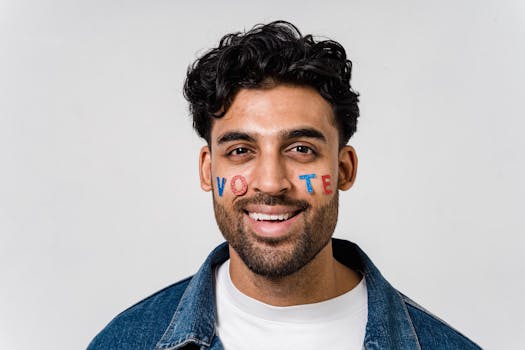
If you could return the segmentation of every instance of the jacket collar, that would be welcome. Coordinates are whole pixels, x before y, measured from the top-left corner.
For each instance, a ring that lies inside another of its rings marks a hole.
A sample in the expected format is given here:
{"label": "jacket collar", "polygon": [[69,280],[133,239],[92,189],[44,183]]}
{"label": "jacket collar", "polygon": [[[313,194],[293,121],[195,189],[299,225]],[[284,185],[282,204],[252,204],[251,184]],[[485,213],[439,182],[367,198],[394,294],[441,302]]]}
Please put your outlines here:
{"label": "jacket collar", "polygon": [[[366,350],[393,349],[421,350],[405,304],[401,296],[384,278],[365,253],[354,243],[338,239],[333,239],[333,253],[335,258],[347,266],[362,273],[366,279],[368,294],[368,318],[365,337],[365,346]],[[193,343],[201,347],[209,347],[216,341],[214,326],[216,313],[214,295],[214,269],[229,258],[228,243],[223,243],[212,251],[200,269],[193,277],[181,299],[169,325],[156,346],[157,350],[179,349],[189,343]]]}
{"label": "jacket collar", "polygon": [[220,245],[212,251],[198,271],[192,278],[180,300],[180,301],[170,323],[156,347],[157,350],[178,349],[190,343],[194,343],[199,346],[210,347],[214,338],[215,318],[216,310],[214,296],[214,271],[215,267],[221,264],[229,258],[228,246],[226,242]]}
{"label": "jacket collar", "polygon": [[365,336],[365,350],[393,349],[421,350],[414,328],[404,301],[398,291],[390,285],[368,257],[357,245],[351,242],[342,240],[333,239],[333,254],[336,259],[347,266],[365,275],[368,295],[368,318]]}

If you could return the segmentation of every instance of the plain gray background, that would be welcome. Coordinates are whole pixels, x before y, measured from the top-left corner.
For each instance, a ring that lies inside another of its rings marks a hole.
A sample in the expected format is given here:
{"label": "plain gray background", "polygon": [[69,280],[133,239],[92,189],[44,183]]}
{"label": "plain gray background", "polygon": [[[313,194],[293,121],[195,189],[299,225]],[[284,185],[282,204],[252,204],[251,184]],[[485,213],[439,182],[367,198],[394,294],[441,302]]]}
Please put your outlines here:
{"label": "plain gray background", "polygon": [[335,235],[356,241],[372,258],[392,284],[488,349],[518,349],[523,345],[525,284],[524,161],[525,1],[487,1],[196,1],[76,1],[0,0],[0,349],[81,349],[118,312],[159,289],[195,272],[207,254],[222,239],[213,216],[210,194],[200,191],[196,159],[202,143],[194,133],[181,91],[186,68],[204,50],[216,44],[221,35],[275,19],[289,19],[305,33],[323,35],[342,42],[354,63],[353,87],[361,93],[361,117],[357,135],[351,140],[360,158],[356,187],[341,196],[341,216]]}

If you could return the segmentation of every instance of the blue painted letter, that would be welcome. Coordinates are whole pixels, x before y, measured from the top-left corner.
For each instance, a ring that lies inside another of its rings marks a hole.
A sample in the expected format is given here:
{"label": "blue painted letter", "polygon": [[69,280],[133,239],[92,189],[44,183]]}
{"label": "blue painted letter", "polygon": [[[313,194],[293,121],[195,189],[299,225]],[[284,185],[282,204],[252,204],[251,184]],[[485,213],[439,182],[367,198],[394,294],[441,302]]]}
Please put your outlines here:
{"label": "blue painted letter", "polygon": [[[215,178],[217,179],[218,193],[220,197],[222,197],[226,181],[226,178],[218,178],[220,177]],[[221,185],[221,180],[222,179],[222,183]]]}
{"label": "blue painted letter", "polygon": [[312,185],[310,180],[313,178],[316,178],[316,174],[305,174],[299,176],[299,179],[307,181],[306,182],[306,186],[307,190],[309,193],[313,193],[313,190]]}

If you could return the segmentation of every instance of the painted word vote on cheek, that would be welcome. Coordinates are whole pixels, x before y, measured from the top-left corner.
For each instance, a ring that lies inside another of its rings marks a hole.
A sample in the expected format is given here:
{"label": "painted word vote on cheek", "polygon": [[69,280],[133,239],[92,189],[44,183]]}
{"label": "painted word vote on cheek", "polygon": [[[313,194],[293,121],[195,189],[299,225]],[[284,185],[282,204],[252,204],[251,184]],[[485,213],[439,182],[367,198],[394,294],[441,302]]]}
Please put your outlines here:
{"label": "painted word vote on cheek", "polygon": [[[248,186],[246,179],[241,175],[236,175],[231,179],[230,184],[230,188],[233,194],[237,196],[242,196],[247,192]],[[219,197],[222,197],[224,193],[224,189],[227,183],[227,179],[223,177],[216,177],[217,183],[217,190]]]}
{"label": "painted word vote on cheek", "polygon": [[[229,182],[231,191],[234,195],[239,196],[245,195],[248,189],[248,184],[245,178],[241,175],[235,175]],[[299,175],[299,179],[305,181],[306,188],[307,192],[313,194],[314,192],[314,188],[312,182],[312,180],[317,178],[317,176],[314,172],[309,174],[305,174]],[[327,194],[332,194],[331,175],[321,175],[321,181],[324,193]],[[217,185],[217,190],[219,197],[223,196],[225,187],[228,180],[223,177],[216,177]]]}
{"label": "painted word vote on cheek", "polygon": [[[306,190],[307,188],[308,193],[312,193],[314,192],[312,184],[312,179],[316,179],[317,177],[315,173],[310,173],[312,174],[305,174],[299,175],[299,179],[301,180],[305,180]],[[322,175],[321,178],[323,189],[325,194],[330,194],[333,192],[331,186],[331,176],[329,175]]]}

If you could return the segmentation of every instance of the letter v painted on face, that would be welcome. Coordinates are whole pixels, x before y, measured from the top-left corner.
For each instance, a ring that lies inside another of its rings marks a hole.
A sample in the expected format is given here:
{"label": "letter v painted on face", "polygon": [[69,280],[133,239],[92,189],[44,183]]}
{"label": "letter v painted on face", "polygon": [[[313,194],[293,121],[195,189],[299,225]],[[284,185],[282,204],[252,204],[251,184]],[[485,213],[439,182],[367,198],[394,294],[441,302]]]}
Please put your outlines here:
{"label": "letter v painted on face", "polygon": [[217,188],[219,197],[222,197],[223,195],[224,189],[226,182],[226,178],[222,177],[223,178],[217,177],[216,176],[217,184]]}

